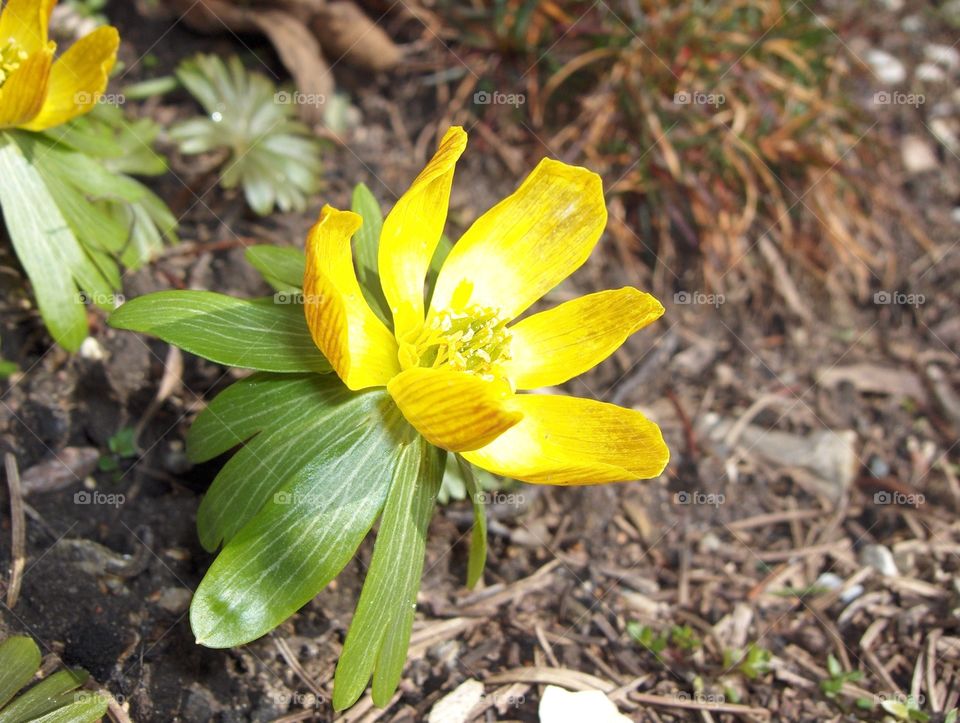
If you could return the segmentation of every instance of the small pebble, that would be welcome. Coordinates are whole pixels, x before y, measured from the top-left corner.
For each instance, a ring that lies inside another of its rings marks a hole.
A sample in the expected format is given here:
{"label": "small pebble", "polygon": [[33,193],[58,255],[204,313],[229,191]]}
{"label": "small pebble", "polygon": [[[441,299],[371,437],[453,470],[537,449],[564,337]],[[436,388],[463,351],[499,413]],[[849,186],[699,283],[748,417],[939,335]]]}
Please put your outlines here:
{"label": "small pebble", "polygon": [[901,154],[905,169],[911,174],[918,174],[938,168],[939,163],[932,147],[922,136],[912,134],[904,137],[901,144]]}
{"label": "small pebble", "polygon": [[954,70],[960,67],[960,51],[954,46],[944,44],[930,43],[924,49],[924,56],[929,61],[948,70]]}
{"label": "small pebble", "polygon": [[904,64],[898,59],[889,53],[877,48],[872,48],[866,54],[866,61],[870,66],[873,72],[882,83],[890,85],[894,85],[902,83],[906,78],[906,70]]}
{"label": "small pebble", "polygon": [[924,62],[918,65],[915,71],[915,78],[919,81],[930,83],[941,83],[947,81],[947,75],[941,67],[933,63]]}
{"label": "small pebble", "polygon": [[79,357],[93,361],[102,361],[104,358],[104,352],[102,347],[94,337],[87,336],[82,342],[79,351]]}
{"label": "small pebble", "polygon": [[192,596],[192,592],[188,588],[171,587],[163,589],[157,601],[157,605],[166,611],[172,614],[179,614],[185,611],[189,607]]}
{"label": "small pebble", "polygon": [[864,545],[860,553],[860,558],[861,564],[872,567],[886,577],[895,577],[899,575],[899,571],[891,551],[886,546],[875,544]]}

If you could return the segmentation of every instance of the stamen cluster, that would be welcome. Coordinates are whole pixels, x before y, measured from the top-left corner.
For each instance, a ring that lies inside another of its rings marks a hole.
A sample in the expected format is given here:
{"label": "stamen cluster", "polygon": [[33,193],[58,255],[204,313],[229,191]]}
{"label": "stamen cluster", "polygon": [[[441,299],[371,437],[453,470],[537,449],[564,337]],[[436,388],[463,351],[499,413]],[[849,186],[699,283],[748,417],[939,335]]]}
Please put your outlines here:
{"label": "stamen cluster", "polygon": [[488,379],[499,377],[499,364],[510,359],[510,341],[512,336],[498,310],[474,305],[460,311],[444,311],[432,314],[412,345],[406,366],[448,367],[457,371],[473,373]]}

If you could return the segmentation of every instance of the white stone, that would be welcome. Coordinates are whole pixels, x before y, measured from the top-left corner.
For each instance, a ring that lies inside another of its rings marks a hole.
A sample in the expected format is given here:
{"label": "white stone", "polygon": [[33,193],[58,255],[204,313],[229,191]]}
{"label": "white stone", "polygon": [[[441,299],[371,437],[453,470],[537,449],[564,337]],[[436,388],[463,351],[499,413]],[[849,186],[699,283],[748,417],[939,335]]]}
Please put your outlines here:
{"label": "white stone", "polygon": [[907,135],[902,139],[901,150],[902,160],[908,173],[917,174],[936,169],[939,164],[932,147],[923,137],[916,135]]}
{"label": "white stone", "polygon": [[600,690],[572,692],[554,685],[547,685],[540,702],[539,715],[540,723],[582,723],[586,721],[590,723],[629,723],[630,719],[620,713],[615,704]]}
{"label": "white stone", "polygon": [[873,72],[881,82],[891,85],[895,85],[903,82],[906,78],[906,70],[904,64],[898,59],[889,53],[877,48],[872,48],[866,54],[866,61],[870,66]]}
{"label": "white stone", "polygon": [[885,576],[890,577],[895,577],[900,574],[892,553],[887,547],[877,544],[868,544],[863,547],[860,553],[860,558],[861,564],[872,567]]}
{"label": "white stone", "polygon": [[948,70],[954,70],[960,67],[960,51],[955,47],[950,45],[934,43],[929,43],[924,49],[924,55],[927,60],[940,66]]}
{"label": "white stone", "polygon": [[102,347],[94,337],[88,336],[82,341],[79,351],[80,357],[86,359],[94,361],[100,361],[104,359],[104,352]]}
{"label": "white stone", "polygon": [[482,700],[484,693],[484,685],[479,681],[469,678],[437,702],[430,711],[428,718],[428,723],[466,723],[472,711]]}
{"label": "white stone", "polygon": [[925,62],[918,65],[915,71],[915,78],[919,81],[929,83],[940,83],[945,82],[947,78],[947,74],[940,66],[933,63]]}

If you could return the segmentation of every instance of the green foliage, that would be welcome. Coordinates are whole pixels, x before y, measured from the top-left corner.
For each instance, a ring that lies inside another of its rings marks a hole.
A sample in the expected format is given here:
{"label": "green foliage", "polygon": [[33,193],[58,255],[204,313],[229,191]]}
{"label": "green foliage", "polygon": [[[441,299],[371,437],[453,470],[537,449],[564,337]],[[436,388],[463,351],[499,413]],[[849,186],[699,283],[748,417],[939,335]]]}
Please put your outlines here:
{"label": "green foliage", "polygon": [[245,251],[245,257],[249,263],[257,269],[268,283],[279,293],[293,294],[301,291],[305,269],[305,260],[304,253],[299,249],[288,247],[280,247],[264,245],[249,246]]}
{"label": "green foliage", "polygon": [[238,57],[233,56],[225,63],[214,55],[199,55],[178,65],[176,76],[206,111],[207,116],[185,120],[171,129],[171,135],[178,143],[182,153],[190,155],[225,149],[228,153],[219,181],[225,189],[242,187],[248,204],[257,214],[266,215],[276,206],[282,211],[304,211],[309,197],[318,190],[321,165],[319,144],[307,127],[294,118],[295,106],[289,102],[290,95],[279,92],[272,82],[261,74],[247,71]]}
{"label": "green foliage", "polygon": [[626,626],[627,633],[638,643],[662,662],[661,654],[669,647],[674,648],[678,653],[683,654],[691,653],[701,647],[702,642],[693,630],[687,625],[679,626],[675,625],[665,631],[658,632],[649,626],[643,625],[635,621],[629,621]]}
{"label": "green foliage", "polygon": [[123,305],[109,318],[112,326],[154,335],[185,350],[215,362],[231,366],[272,372],[328,372],[331,368],[315,346],[306,325],[302,307],[288,299],[273,297],[249,300],[206,291],[165,291],[137,298]]}
{"label": "green foliage", "polygon": [[19,366],[14,362],[0,358],[0,380],[8,379],[10,376],[19,371]]}
{"label": "green foliage", "polygon": [[481,497],[481,493],[474,467],[461,456],[456,454],[457,466],[471,500],[474,518],[474,522],[471,533],[470,551],[468,561],[467,586],[472,588],[481,579],[487,558],[487,532],[486,511]]}
{"label": "green foliage", "polygon": [[15,698],[18,692],[32,681],[40,666],[41,658],[39,649],[33,640],[25,636],[13,636],[0,643],[0,723],[26,723],[30,721],[48,723],[91,723],[100,719],[105,713],[108,706],[107,699],[93,692],[79,689],[89,677],[82,669],[64,670],[49,676]]}
{"label": "green foliage", "polygon": [[670,636],[669,631],[657,633],[650,626],[642,625],[635,621],[629,621],[626,626],[628,634],[638,643],[655,657],[659,661],[661,661],[661,654],[667,647],[670,641]]}
{"label": "green foliage", "polygon": [[358,279],[365,298],[372,309],[385,323],[390,324],[392,320],[392,315],[382,290],[379,278],[378,265],[379,239],[383,223],[383,216],[378,202],[366,185],[361,183],[353,189],[351,209],[362,217],[364,223],[353,238],[353,247]]}
{"label": "green foliage", "polygon": [[724,650],[723,665],[725,670],[736,670],[750,680],[754,680],[769,672],[771,655],[770,651],[755,644],[751,643],[745,652],[741,650]]}
{"label": "green foliage", "polygon": [[930,720],[930,716],[923,711],[914,697],[911,695],[902,700],[897,700],[891,699],[885,700],[880,703],[881,707],[886,712],[893,716],[897,721],[918,721],[921,723],[925,723]]}
{"label": "green foliage", "polygon": [[337,711],[349,707],[359,698],[373,675],[373,702],[381,707],[388,703],[399,682],[410,638],[423,563],[427,532],[441,481],[446,453],[418,438],[404,448],[398,461],[366,580],[336,670],[333,706]]}
{"label": "green foliage", "polygon": [[844,671],[838,660],[832,654],[828,656],[827,665],[828,678],[824,680],[820,681],[820,687],[825,696],[829,698],[835,698],[841,691],[844,685],[849,682],[856,682],[862,679],[863,673],[857,670],[851,671]]}
{"label": "green foliage", "polygon": [[5,225],[17,256],[31,282],[41,316],[54,339],[67,350],[76,351],[87,333],[85,301],[108,310],[120,303],[121,276],[118,262],[135,269],[159,253],[165,240],[175,241],[176,220],[165,204],[146,187],[127,173],[153,175],[163,172],[165,164],[151,147],[159,129],[149,120],[127,122],[119,108],[101,104],[89,115],[41,134],[16,130],[0,132],[0,177],[4,178],[0,193]]}
{"label": "green foliage", "polygon": [[[273,478],[276,490],[221,551],[198,588],[191,607],[191,623],[198,642],[214,648],[241,645],[269,632],[320,592],[347,564],[375,521],[391,489],[392,478],[404,448],[414,442],[414,434],[383,390],[351,395],[350,400],[328,412],[317,397],[306,399],[297,423],[311,426],[313,416],[326,417],[322,434],[304,435],[304,443],[318,441],[309,460],[297,468],[284,459],[278,461]],[[233,425],[233,415],[225,419]]]}

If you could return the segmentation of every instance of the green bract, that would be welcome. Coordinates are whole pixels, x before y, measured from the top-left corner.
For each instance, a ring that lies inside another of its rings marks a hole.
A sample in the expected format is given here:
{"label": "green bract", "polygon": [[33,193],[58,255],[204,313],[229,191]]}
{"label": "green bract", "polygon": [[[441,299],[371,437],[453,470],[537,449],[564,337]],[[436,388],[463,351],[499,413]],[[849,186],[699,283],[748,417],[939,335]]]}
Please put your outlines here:
{"label": "green bract", "polygon": [[[308,602],[342,571],[380,518],[372,560],[336,672],[333,703],[338,710],[354,704],[371,680],[373,701],[386,706],[397,687],[406,657],[423,566],[427,531],[444,477],[448,453],[426,442],[406,420],[384,388],[352,393],[330,369],[310,337],[301,303],[305,256],[297,249],[254,245],[245,255],[277,292],[273,297],[250,300],[197,291],[165,291],[134,299],[111,314],[111,326],[147,333],[215,362],[257,371],[222,391],[196,419],[187,437],[187,454],[198,464],[237,449],[219,472],[198,511],[198,534],[206,550],[222,549],[197,590],[191,608],[191,625],[199,643],[212,647],[238,646],[266,634]],[[364,295],[386,315],[376,264],[381,212],[369,189],[356,187],[353,208],[364,217],[364,230],[354,238]],[[470,585],[481,577],[486,554],[486,524],[471,465],[457,457],[447,488],[471,493],[475,518],[468,569]]]}
{"label": "green bract", "polygon": [[156,174],[166,169],[163,160],[149,148],[157,129],[148,121],[127,122],[118,108],[101,105],[89,115],[42,134],[16,130],[0,131],[0,201],[7,233],[30,281],[43,320],[56,342],[70,351],[76,351],[87,334],[85,301],[110,311],[120,301],[121,277],[118,263],[135,270],[158,253],[165,238],[174,241],[177,222],[165,204],[145,186],[125,173]]}

